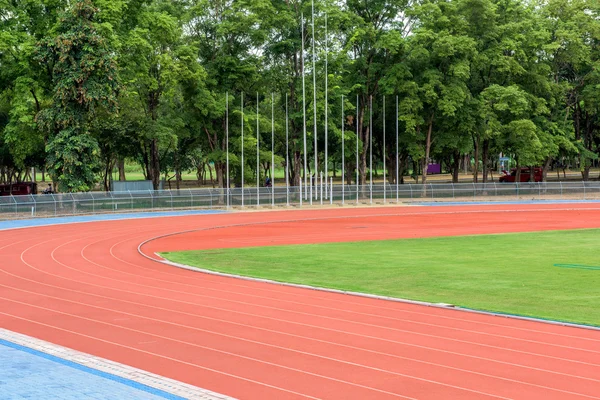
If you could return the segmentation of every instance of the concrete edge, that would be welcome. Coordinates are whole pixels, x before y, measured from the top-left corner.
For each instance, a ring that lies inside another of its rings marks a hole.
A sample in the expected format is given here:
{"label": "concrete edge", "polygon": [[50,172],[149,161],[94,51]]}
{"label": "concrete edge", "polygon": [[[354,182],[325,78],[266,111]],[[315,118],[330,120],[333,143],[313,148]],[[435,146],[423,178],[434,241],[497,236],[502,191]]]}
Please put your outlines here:
{"label": "concrete edge", "polygon": [[[173,395],[173,398],[180,398],[194,400],[233,400],[233,398],[191,385],[158,375],[113,361],[74,350],[45,341],[22,334],[0,328],[0,339],[22,347],[46,354],[87,368],[120,378],[116,380],[122,383],[122,379],[152,388],[158,391]],[[153,393],[159,395],[161,393]]]}

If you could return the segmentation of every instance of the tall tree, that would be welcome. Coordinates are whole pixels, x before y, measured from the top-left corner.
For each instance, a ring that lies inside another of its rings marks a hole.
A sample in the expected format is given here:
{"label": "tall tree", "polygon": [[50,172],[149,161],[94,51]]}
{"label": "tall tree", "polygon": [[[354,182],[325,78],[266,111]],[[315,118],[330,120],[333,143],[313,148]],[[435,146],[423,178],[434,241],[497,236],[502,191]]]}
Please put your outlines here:
{"label": "tall tree", "polygon": [[42,41],[37,50],[37,60],[48,67],[52,74],[53,92],[52,105],[38,113],[37,120],[49,133],[48,151],[50,171],[64,191],[84,191],[92,189],[96,181],[99,168],[99,149],[97,141],[90,135],[90,122],[97,114],[98,108],[110,112],[116,112],[117,108],[116,98],[119,87],[114,56],[105,39],[99,32],[96,25],[97,10],[91,0],[77,0],[59,22],[55,29],[55,35]]}

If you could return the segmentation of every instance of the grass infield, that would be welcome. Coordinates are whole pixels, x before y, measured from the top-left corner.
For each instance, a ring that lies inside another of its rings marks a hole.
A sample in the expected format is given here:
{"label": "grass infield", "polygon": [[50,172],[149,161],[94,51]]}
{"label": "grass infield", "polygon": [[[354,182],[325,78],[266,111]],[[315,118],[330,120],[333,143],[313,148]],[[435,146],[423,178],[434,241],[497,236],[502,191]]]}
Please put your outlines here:
{"label": "grass infield", "polygon": [[600,326],[600,252],[598,245],[600,229],[509,234],[412,239],[226,249],[162,253],[163,257],[171,261],[210,270],[279,281],[389,296],[422,301],[448,303],[468,308],[514,314]]}

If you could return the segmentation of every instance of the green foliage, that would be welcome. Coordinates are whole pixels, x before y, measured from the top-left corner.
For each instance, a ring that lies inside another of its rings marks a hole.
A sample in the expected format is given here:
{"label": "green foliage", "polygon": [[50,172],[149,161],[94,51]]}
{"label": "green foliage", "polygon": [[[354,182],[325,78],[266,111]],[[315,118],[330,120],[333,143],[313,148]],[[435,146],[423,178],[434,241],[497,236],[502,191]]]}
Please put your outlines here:
{"label": "green foliage", "polygon": [[62,191],[73,192],[87,191],[92,189],[92,185],[98,180],[96,175],[100,170],[100,150],[97,142],[93,137],[88,134],[78,134],[78,130],[74,128],[68,128],[60,131],[47,146],[48,158],[48,164],[52,166],[51,172],[54,178],[58,181]]}
{"label": "green foliage", "polygon": [[[239,181],[241,123],[238,113],[243,92],[248,116],[252,116],[259,96],[261,131],[270,133],[271,93],[274,93],[275,151],[278,166],[285,160],[285,125],[286,95],[289,114],[290,180],[297,185],[303,168],[303,135],[307,128],[307,161],[314,166],[314,131],[316,127],[319,169],[324,169],[324,150],[327,143],[330,162],[341,163],[341,123],[345,120],[346,160],[354,177],[355,141],[358,135],[361,181],[365,181],[371,138],[375,159],[395,159],[394,129],[398,122],[400,158],[426,166],[430,160],[441,161],[456,173],[459,159],[468,153],[488,170],[500,152],[522,163],[549,166],[553,161],[568,158],[580,165],[584,180],[600,150],[600,7],[590,0],[425,0],[315,1],[314,43],[310,0],[42,0],[0,1],[0,180],[14,180],[30,167],[47,168],[67,191],[94,187],[119,160],[130,159],[141,165],[145,176],[157,186],[162,175],[196,168],[195,159],[215,166],[216,185],[225,186],[226,116],[225,97],[229,94],[229,143],[233,177]],[[93,162],[88,172],[70,167],[71,161],[57,159],[56,148],[82,148],[102,161],[101,173]],[[246,118],[246,171],[252,176],[255,170],[253,117]],[[395,120],[395,96],[399,97],[399,118]],[[306,82],[304,103],[302,81],[303,58]],[[373,122],[366,105],[373,99]],[[384,120],[381,97],[388,99]],[[264,163],[268,162],[270,149],[264,148]],[[384,147],[382,127],[388,129]],[[341,95],[346,98],[342,116]],[[323,89],[327,78],[328,98]]]}
{"label": "green foliage", "polygon": [[49,171],[59,183],[61,190],[72,191],[83,191],[90,190],[96,182],[100,152],[96,139],[89,134],[90,125],[100,109],[110,113],[116,112],[117,106],[116,95],[119,89],[114,56],[108,47],[105,38],[99,34],[95,22],[96,9],[91,0],[77,0],[69,11],[59,21],[55,29],[55,35],[42,41],[38,46],[36,57],[38,62],[51,68],[53,93],[51,105],[38,113],[37,121],[49,136],[49,142],[47,147]]}

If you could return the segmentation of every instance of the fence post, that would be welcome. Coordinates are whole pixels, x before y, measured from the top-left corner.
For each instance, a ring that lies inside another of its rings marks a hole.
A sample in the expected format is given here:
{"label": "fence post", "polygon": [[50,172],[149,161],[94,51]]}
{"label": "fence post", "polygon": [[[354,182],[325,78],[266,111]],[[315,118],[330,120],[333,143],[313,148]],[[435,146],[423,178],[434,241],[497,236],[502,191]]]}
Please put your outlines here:
{"label": "fence post", "polygon": [[[190,205],[192,209],[193,207],[193,193],[190,187],[188,190],[190,194]],[[227,203],[229,201],[228,197],[227,199]]]}
{"label": "fence post", "polygon": [[56,200],[53,193],[49,195],[53,197],[52,198],[54,206],[54,216],[58,215],[57,214],[57,207]]}
{"label": "fence post", "polygon": [[586,185],[585,181],[582,181],[584,192],[583,200],[586,200]]}
{"label": "fence post", "polygon": [[128,190],[128,192],[130,196],[130,201],[131,209],[133,212],[133,197],[130,190]]}
{"label": "fence post", "polygon": [[497,187],[496,182],[492,182],[494,183],[495,195],[495,197],[498,197],[497,191]]}
{"label": "fence post", "polygon": [[560,198],[562,201],[563,197],[563,190],[562,181],[559,181],[560,185]]}
{"label": "fence post", "polygon": [[37,211],[37,203],[33,194],[29,195],[31,196],[33,204],[32,211],[32,217],[34,217]]}
{"label": "fence post", "polygon": [[10,195],[15,205],[15,218],[18,217],[18,205],[16,200],[14,196],[12,194]]}
{"label": "fence post", "polygon": [[452,187],[453,201],[455,198],[455,188],[454,183],[451,183]]}

